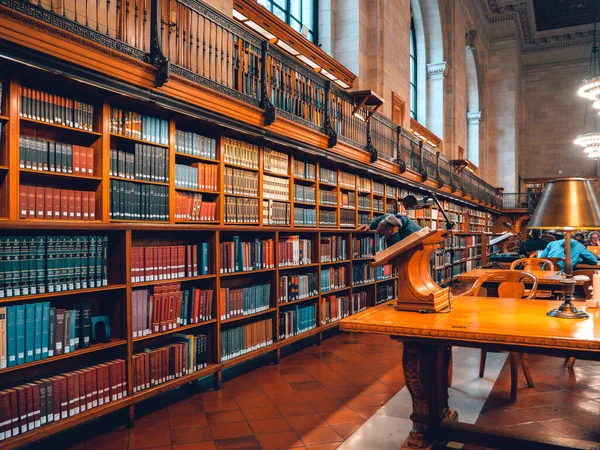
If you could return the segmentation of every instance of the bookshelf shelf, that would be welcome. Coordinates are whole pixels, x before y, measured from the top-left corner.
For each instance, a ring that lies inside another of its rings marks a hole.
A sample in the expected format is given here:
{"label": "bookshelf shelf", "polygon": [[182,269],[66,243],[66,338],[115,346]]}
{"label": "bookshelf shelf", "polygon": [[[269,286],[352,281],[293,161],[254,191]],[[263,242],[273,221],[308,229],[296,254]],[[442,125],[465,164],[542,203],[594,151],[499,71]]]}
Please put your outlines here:
{"label": "bookshelf shelf", "polygon": [[260,273],[271,272],[277,270],[274,268],[270,268],[268,269],[264,269],[248,271],[240,271],[228,273],[220,273],[220,277],[229,277],[239,275],[250,275]]}
{"label": "bookshelf shelf", "polygon": [[151,141],[148,141],[140,139],[119,134],[113,133],[110,134],[111,139],[120,140],[124,142],[131,142],[136,143],[153,146],[165,148],[169,148],[169,145],[162,144]]}
{"label": "bookshelf shelf", "polygon": [[243,194],[239,194],[229,193],[225,192],[224,195],[231,197],[246,198],[258,198],[258,194],[255,195],[257,196],[253,196],[249,197],[248,195]]}
{"label": "bookshelf shelf", "polygon": [[4,123],[9,121],[9,118],[6,116],[0,115],[0,123]]}
{"label": "bookshelf shelf", "polygon": [[42,126],[43,127],[52,128],[58,130],[62,130],[87,136],[96,139],[102,137],[103,134],[99,132],[85,130],[77,128],[41,121],[36,120],[22,117],[20,117],[21,124],[28,125]]}
{"label": "bookshelf shelf", "polygon": [[346,264],[352,261],[353,260],[347,259],[345,260],[336,261],[326,262],[321,262],[320,265],[324,266],[328,265],[345,264]]}
{"label": "bookshelf shelf", "polygon": [[344,287],[332,290],[326,291],[321,291],[321,295],[328,295],[333,294],[339,292],[345,291],[351,289],[351,287],[349,286],[345,286],[347,287]]}
{"label": "bookshelf shelf", "polygon": [[0,299],[0,304],[6,303],[26,301],[30,301],[43,300],[47,298],[53,298],[65,296],[82,295],[93,293],[112,291],[126,289],[126,284],[117,284],[115,285],[111,285],[104,287],[74,290],[40,294],[35,294],[24,296],[18,296],[8,297]]}
{"label": "bookshelf shelf", "polygon": [[248,171],[259,172],[260,170],[259,168],[255,168],[247,167],[245,166],[232,163],[225,162],[224,164],[226,167],[230,167]]}
{"label": "bookshelf shelf", "polygon": [[338,209],[338,206],[336,205],[323,204],[319,204],[319,207],[322,209],[330,209],[334,210]]}
{"label": "bookshelf shelf", "polygon": [[223,320],[221,320],[220,324],[227,324],[257,317],[275,312],[278,309],[275,307],[273,307],[266,310],[251,314],[244,315],[231,318]]}
{"label": "bookshelf shelf", "polygon": [[287,174],[282,174],[275,172],[273,172],[266,170],[263,169],[263,174],[276,177],[289,179],[291,177]]}
{"label": "bookshelf shelf", "polygon": [[372,256],[368,256],[370,257],[364,257],[352,258],[352,260],[353,262],[358,261],[362,261],[371,260],[375,258]]}
{"label": "bookshelf shelf", "polygon": [[85,354],[102,351],[111,348],[119,346],[126,345],[128,341],[121,339],[112,339],[107,343],[94,344],[87,348],[77,350],[68,353],[23,364],[5,368],[0,370],[0,376],[10,372],[23,370],[43,364],[46,364],[65,359],[77,357]]}
{"label": "bookshelf shelf", "polygon": [[146,180],[132,179],[125,178],[113,176],[109,176],[110,180],[123,181],[136,183],[153,185],[169,187],[169,183],[159,182],[155,182]]}
{"label": "bookshelf shelf", "polygon": [[275,351],[279,348],[278,343],[274,342],[261,348],[256,349],[245,354],[228,360],[222,363],[222,370],[235,366],[244,362],[274,351]]}
{"label": "bookshelf shelf", "polygon": [[139,287],[159,285],[164,284],[177,283],[181,283],[185,282],[190,281],[202,280],[215,278],[216,275],[212,274],[206,275],[201,275],[193,277],[189,277],[179,278],[164,280],[159,280],[143,282],[136,282],[132,283],[132,287],[136,288]]}
{"label": "bookshelf shelf", "polygon": [[102,181],[102,177],[89,176],[85,176],[74,174],[53,172],[51,171],[43,171],[37,170],[27,169],[19,168],[19,173],[25,177],[32,177],[39,178],[43,177],[52,178],[62,178],[74,180],[78,180],[82,182],[87,182],[98,183]]}
{"label": "bookshelf shelf", "polygon": [[316,202],[306,202],[302,201],[294,200],[294,204],[296,205],[311,206],[316,206]]}
{"label": "bookshelf shelf", "polygon": [[347,210],[354,211],[357,209],[355,207],[343,206],[339,207],[343,210]]}
{"label": "bookshelf shelf", "polygon": [[259,222],[225,222],[225,225],[237,225],[246,226],[250,225],[259,226]]}
{"label": "bookshelf shelf", "polygon": [[198,225],[205,224],[220,224],[220,222],[218,221],[200,221],[202,220],[194,221],[176,220],[175,224],[200,224]]}
{"label": "bookshelf shelf", "polygon": [[191,155],[186,153],[178,152],[174,152],[175,156],[181,158],[202,162],[214,164],[219,164],[219,161],[214,159],[207,158],[202,156],[195,155]]}
{"label": "bookshelf shelf", "polygon": [[374,285],[377,282],[375,281],[368,281],[370,282],[360,283],[354,283],[352,284],[352,288],[358,288],[366,286]]}
{"label": "bookshelf shelf", "polygon": [[137,342],[144,341],[175,333],[177,333],[196,328],[210,325],[216,323],[216,319],[211,319],[206,321],[198,323],[189,324],[184,326],[177,327],[173,329],[162,332],[152,333],[148,335],[136,338],[133,338],[133,343]]}
{"label": "bookshelf shelf", "polygon": [[0,165],[0,171],[8,171],[9,169],[9,167],[8,166]]}
{"label": "bookshelf shelf", "polygon": [[304,298],[286,302],[278,302],[279,308],[284,307],[288,305],[291,305],[308,301],[314,300],[319,298],[321,296],[317,295],[316,295]]}
{"label": "bookshelf shelf", "polygon": [[290,270],[307,268],[311,267],[315,267],[319,265],[318,263],[311,263],[309,264],[298,265],[288,266],[279,266],[277,270],[282,271]]}
{"label": "bookshelf shelf", "polygon": [[316,180],[305,179],[305,178],[294,177],[294,182],[296,183],[309,184],[315,184],[316,182]]}
{"label": "bookshelf shelf", "polygon": [[207,367],[161,384],[156,385],[136,393],[128,397],[129,403],[133,404],[155,396],[168,391],[174,388],[205,377],[215,373],[222,369],[222,364],[208,364]]}
{"label": "bookshelf shelf", "polygon": [[[176,186],[175,189],[177,191],[181,191],[188,192],[205,194],[210,195],[217,195],[221,194],[217,191],[205,190],[186,188]],[[231,194],[226,194],[229,195]]]}

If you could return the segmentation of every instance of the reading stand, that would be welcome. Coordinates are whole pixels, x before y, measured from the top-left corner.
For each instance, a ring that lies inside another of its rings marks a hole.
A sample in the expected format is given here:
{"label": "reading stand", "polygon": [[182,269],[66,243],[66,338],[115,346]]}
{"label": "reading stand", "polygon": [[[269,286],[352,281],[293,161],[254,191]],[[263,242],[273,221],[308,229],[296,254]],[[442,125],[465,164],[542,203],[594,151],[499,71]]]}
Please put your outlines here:
{"label": "reading stand", "polygon": [[448,288],[443,288],[433,281],[431,274],[431,257],[435,249],[439,248],[446,236],[447,231],[443,230],[432,231],[427,227],[412,234],[406,238],[374,256],[373,266],[379,266],[391,262],[398,271],[398,298],[396,309],[402,311],[415,311],[438,312],[448,307],[451,296]]}

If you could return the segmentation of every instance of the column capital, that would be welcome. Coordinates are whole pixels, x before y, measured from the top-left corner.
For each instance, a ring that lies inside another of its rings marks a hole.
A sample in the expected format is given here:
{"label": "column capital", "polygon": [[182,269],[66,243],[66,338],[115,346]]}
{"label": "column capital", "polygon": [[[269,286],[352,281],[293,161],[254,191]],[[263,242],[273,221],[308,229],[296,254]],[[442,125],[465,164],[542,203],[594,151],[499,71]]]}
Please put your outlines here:
{"label": "column capital", "polygon": [[445,79],[448,74],[448,66],[446,62],[445,62],[427,64],[427,79]]}
{"label": "column capital", "polygon": [[479,124],[482,120],[482,114],[481,110],[476,112],[468,112],[467,115],[467,121],[469,125],[474,124]]}

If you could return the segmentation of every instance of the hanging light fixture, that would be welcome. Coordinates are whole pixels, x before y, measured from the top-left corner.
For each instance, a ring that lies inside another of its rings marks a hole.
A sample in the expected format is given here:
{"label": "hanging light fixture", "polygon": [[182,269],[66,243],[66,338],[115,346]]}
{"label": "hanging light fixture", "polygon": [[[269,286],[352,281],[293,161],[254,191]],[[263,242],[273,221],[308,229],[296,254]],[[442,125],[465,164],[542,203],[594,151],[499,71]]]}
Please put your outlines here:
{"label": "hanging light fixture", "polygon": [[[597,29],[598,17],[597,15],[594,25],[593,39],[590,59],[589,76],[583,80],[582,84],[578,91],[579,95],[593,102],[592,107],[596,109],[600,109],[600,60],[599,56],[600,52],[597,43]],[[588,106],[586,103],[583,128],[583,133],[576,137],[574,144],[584,148],[584,152],[591,158],[600,158],[600,133],[598,130],[598,118],[596,117],[595,130],[586,132],[587,112]]]}

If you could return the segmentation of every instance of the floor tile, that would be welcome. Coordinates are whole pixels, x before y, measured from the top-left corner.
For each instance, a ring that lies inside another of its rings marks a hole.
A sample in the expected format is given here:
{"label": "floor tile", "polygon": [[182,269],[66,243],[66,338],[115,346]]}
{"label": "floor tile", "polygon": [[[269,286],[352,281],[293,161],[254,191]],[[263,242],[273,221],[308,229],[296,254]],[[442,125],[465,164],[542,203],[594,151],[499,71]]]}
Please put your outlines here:
{"label": "floor tile", "polygon": [[318,444],[330,443],[335,442],[342,442],[343,440],[339,434],[331,427],[327,426],[328,427],[317,428],[300,431],[299,434],[303,442],[306,446]]}
{"label": "floor tile", "polygon": [[304,448],[304,444],[298,435],[294,431],[286,432],[268,434],[262,434],[257,436],[257,438],[264,450],[278,450],[296,448]]}
{"label": "floor tile", "polygon": [[241,410],[237,409],[238,410],[221,411],[209,413],[206,416],[209,424],[216,424],[247,421],[245,416]]}
{"label": "floor tile", "polygon": [[149,432],[137,434],[131,434],[129,444],[129,449],[132,450],[149,448],[162,446],[171,445],[171,437],[169,431],[158,431],[154,432]]}
{"label": "floor tile", "polygon": [[198,427],[180,428],[171,430],[171,438],[172,444],[181,444],[195,442],[208,441],[212,441],[213,437],[210,428],[207,426],[203,427]]}
{"label": "floor tile", "polygon": [[276,418],[274,419],[268,419],[252,421],[249,422],[250,426],[255,434],[268,434],[281,432],[286,431],[290,431],[291,429],[290,425],[282,418]]}
{"label": "floor tile", "polygon": [[230,439],[240,437],[249,436],[253,434],[252,431],[247,422],[238,422],[236,423],[232,423],[213,425],[210,426],[214,439],[218,440],[223,439]]}

